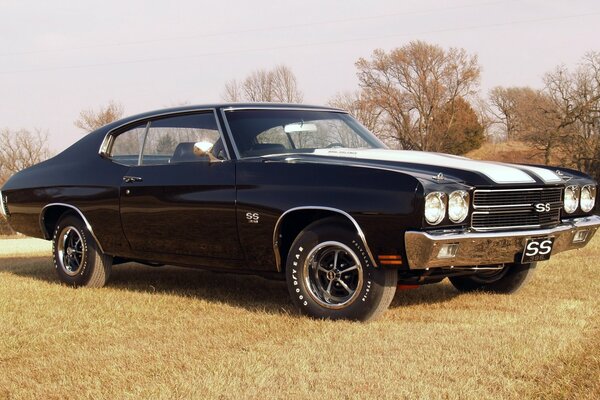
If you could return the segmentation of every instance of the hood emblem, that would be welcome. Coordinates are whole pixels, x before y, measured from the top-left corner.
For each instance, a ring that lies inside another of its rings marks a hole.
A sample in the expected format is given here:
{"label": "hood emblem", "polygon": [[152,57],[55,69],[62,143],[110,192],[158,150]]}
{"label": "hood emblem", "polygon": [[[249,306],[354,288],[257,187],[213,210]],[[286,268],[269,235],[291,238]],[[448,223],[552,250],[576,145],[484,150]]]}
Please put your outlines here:
{"label": "hood emblem", "polygon": [[440,181],[441,181],[445,180],[445,176],[441,172],[436,175],[437,176],[435,176],[431,178],[439,182]]}

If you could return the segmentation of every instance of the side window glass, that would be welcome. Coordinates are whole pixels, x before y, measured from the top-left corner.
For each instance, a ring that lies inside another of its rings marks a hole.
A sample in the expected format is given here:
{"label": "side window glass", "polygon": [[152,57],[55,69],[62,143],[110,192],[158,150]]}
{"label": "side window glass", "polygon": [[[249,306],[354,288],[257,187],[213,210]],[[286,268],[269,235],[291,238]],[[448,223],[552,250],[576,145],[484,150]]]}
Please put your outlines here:
{"label": "side window glass", "polygon": [[208,157],[197,155],[194,151],[194,145],[199,142],[209,143],[212,147],[211,153],[217,158],[223,160],[228,157],[216,123],[215,117],[212,112],[198,114],[184,115],[151,121],[150,127],[143,148],[141,165],[150,165],[189,162],[208,161]]}
{"label": "side window glass", "polygon": [[114,138],[109,157],[116,162],[126,165],[137,165],[143,142],[147,124],[143,123],[135,127],[120,134]]}

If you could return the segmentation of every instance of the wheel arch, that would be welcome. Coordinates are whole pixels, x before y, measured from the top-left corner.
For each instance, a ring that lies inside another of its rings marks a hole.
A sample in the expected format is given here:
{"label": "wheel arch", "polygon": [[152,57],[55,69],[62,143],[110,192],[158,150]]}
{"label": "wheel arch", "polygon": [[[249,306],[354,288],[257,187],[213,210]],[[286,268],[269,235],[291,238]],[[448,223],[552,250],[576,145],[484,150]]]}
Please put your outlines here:
{"label": "wheel arch", "polygon": [[356,220],[349,214],[342,210],[330,207],[318,206],[303,206],[289,209],[282,213],[276,222],[273,234],[273,249],[275,257],[277,271],[281,273],[284,269],[284,262],[293,241],[301,231],[313,222],[330,217],[337,217],[342,221],[348,224],[348,226],[354,229],[359,236],[372,262],[375,263],[375,260],[367,242],[364,232]]}
{"label": "wheel arch", "polygon": [[41,211],[39,219],[40,228],[45,239],[49,240],[52,239],[52,235],[58,221],[64,213],[74,211],[82,220],[86,226],[86,227],[98,245],[100,251],[104,253],[104,251],[100,242],[96,236],[90,223],[81,210],[72,205],[64,203],[51,203],[44,206]]}

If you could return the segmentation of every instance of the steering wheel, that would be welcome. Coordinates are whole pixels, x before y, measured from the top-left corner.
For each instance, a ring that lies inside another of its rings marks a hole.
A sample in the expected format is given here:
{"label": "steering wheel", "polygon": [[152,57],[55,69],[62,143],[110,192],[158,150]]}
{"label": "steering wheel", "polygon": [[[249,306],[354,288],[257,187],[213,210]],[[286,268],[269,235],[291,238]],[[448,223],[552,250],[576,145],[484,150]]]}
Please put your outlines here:
{"label": "steering wheel", "polygon": [[338,142],[333,142],[335,143],[332,143],[326,146],[325,148],[333,148],[338,147],[343,148],[344,146],[343,144]]}

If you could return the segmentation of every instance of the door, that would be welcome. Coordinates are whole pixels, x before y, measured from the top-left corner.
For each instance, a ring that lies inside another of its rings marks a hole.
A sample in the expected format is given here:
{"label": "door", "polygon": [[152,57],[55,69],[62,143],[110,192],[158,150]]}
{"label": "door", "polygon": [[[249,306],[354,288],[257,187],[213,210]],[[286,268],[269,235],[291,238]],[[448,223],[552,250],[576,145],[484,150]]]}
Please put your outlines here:
{"label": "door", "polygon": [[[127,131],[114,138],[112,152],[114,157],[132,160],[137,157],[125,153],[131,149],[138,149],[137,162],[132,162],[120,188],[120,211],[123,230],[133,252],[140,252],[231,259],[242,259],[243,255],[238,238],[235,207],[236,196],[235,181],[235,163],[229,159],[216,121],[214,111],[210,111],[172,116],[147,121],[143,135],[137,130]],[[197,155],[194,150],[194,144],[206,141],[213,145],[212,158]]]}

